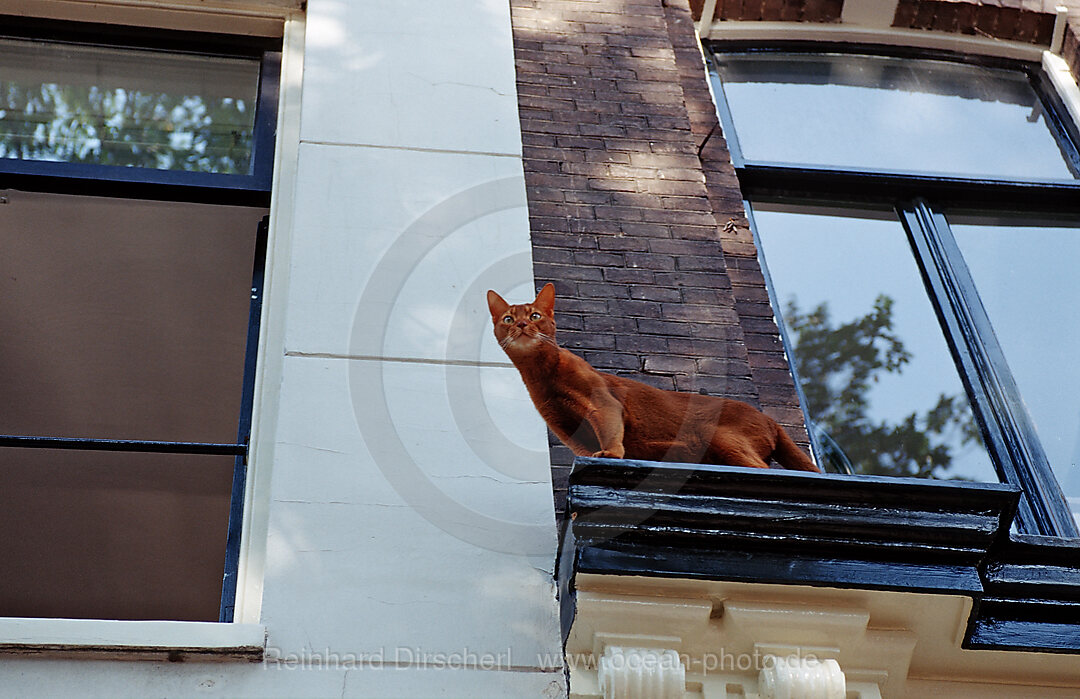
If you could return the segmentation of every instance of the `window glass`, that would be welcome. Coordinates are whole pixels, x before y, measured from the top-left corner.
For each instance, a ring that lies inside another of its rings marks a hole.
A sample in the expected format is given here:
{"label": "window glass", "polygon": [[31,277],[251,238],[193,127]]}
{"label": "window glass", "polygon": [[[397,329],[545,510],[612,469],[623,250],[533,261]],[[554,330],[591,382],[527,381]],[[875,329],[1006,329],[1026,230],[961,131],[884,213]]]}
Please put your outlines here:
{"label": "window glass", "polygon": [[985,219],[950,220],[950,227],[973,278],[997,338],[1050,463],[1075,516],[1080,524],[1080,374],[1076,369],[1076,348],[1080,343],[1080,286],[1076,282],[1076,269],[1080,254],[1080,222]]}
{"label": "window glass", "polygon": [[0,157],[27,160],[59,161],[224,174],[250,174],[252,151],[252,139],[260,65],[257,59],[228,58],[6,39],[0,41],[0,63],[5,67],[0,79]]}
{"label": "window glass", "polygon": [[717,54],[717,65],[724,95],[733,120],[743,157],[749,161],[808,165],[822,167],[990,177],[1002,179],[1073,179],[1075,175],[1048,126],[1037,95],[1022,72],[941,61],[860,55],[762,54]]}
{"label": "window glass", "polygon": [[0,616],[218,621],[234,461],[234,457],[75,451],[5,447],[0,455],[0,561]]}
{"label": "window glass", "polygon": [[903,229],[892,213],[854,212],[754,204],[753,215],[762,250],[786,329],[812,428],[818,436],[819,460],[835,465],[847,460],[856,473],[997,481],[959,377],[923,285]]}
{"label": "window glass", "polygon": [[0,383],[5,393],[0,405],[0,434],[231,443],[237,438],[251,290],[251,275],[258,222],[266,209],[8,191],[0,210]]}

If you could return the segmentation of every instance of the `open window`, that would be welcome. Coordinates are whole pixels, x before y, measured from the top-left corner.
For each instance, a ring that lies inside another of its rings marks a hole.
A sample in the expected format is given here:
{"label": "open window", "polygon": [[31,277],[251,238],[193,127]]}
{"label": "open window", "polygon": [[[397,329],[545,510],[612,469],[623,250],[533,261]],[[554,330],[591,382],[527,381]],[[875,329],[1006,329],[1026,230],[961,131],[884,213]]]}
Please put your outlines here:
{"label": "open window", "polygon": [[36,21],[31,25],[6,17],[0,40],[0,338],[0,479],[0,558],[0,616],[232,621],[238,560],[271,182],[280,47],[269,40]]}
{"label": "open window", "polygon": [[1067,356],[1077,323],[1069,318],[1073,284],[1061,264],[1073,256],[1080,232],[1080,194],[1076,129],[1038,65],[961,56],[823,46],[799,50],[716,44],[710,54],[718,107],[740,181],[819,461],[843,472],[1007,482],[1024,489],[1016,524],[1022,533],[1075,538],[1080,517],[1080,421],[1073,378],[1079,375]]}

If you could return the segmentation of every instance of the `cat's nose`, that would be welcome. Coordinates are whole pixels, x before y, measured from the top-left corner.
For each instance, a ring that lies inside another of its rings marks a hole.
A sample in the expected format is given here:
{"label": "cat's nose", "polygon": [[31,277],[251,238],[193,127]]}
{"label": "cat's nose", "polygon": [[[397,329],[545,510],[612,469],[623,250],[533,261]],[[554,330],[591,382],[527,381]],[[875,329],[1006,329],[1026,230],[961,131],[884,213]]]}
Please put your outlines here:
{"label": "cat's nose", "polygon": [[527,323],[524,321],[520,321],[515,325],[519,328],[523,329],[527,327]]}

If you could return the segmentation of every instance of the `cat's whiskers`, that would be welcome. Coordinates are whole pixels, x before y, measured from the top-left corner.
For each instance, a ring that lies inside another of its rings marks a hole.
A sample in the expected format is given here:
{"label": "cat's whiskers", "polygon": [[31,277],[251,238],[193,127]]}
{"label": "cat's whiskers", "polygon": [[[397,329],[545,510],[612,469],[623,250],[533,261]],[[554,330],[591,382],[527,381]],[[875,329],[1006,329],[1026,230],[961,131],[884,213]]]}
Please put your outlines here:
{"label": "cat's whiskers", "polygon": [[541,332],[537,332],[536,337],[542,341],[557,347],[558,346],[556,340],[551,336]]}

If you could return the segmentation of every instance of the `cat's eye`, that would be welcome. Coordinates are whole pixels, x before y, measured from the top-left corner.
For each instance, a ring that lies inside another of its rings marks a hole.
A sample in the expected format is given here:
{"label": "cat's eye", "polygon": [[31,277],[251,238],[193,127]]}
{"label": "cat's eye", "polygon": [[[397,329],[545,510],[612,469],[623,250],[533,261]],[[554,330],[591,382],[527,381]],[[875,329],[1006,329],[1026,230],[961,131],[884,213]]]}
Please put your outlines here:
{"label": "cat's eye", "polygon": [[506,324],[510,324],[514,322],[512,316],[508,315],[503,317],[502,322]]}
{"label": "cat's eye", "polygon": [[541,314],[535,312],[531,314],[530,318],[532,321],[536,321],[541,319],[542,318]]}

